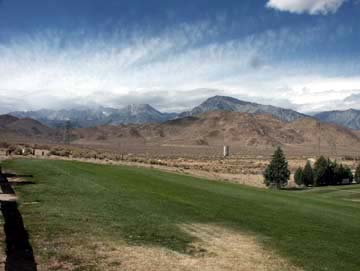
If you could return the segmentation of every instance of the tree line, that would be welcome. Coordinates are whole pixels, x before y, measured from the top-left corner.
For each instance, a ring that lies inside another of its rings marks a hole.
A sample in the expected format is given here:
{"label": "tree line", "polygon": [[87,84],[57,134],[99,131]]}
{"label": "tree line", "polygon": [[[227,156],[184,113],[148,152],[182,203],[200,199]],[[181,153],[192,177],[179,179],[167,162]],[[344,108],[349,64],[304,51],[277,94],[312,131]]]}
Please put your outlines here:
{"label": "tree line", "polygon": [[[308,160],[304,168],[299,167],[294,174],[295,183],[300,186],[320,186],[339,185],[347,183],[350,184],[355,181],[356,183],[360,184],[360,165],[357,166],[354,176],[351,170],[348,166],[339,163],[335,160],[333,161],[321,155],[316,161],[313,167]],[[274,153],[271,161],[265,170],[264,175],[264,183],[269,187],[281,188],[286,186],[290,177],[290,171],[288,168],[288,163],[282,149],[279,147]]]}

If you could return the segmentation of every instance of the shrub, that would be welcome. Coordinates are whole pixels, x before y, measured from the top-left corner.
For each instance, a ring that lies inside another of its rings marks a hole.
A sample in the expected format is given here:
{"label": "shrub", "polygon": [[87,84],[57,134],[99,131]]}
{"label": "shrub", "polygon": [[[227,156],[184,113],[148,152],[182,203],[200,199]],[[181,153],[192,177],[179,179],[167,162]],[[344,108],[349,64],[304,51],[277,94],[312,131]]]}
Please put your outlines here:
{"label": "shrub", "polygon": [[279,147],[273,154],[271,163],[268,165],[264,173],[264,183],[269,187],[275,187],[279,189],[287,185],[290,176],[290,172],[288,168],[288,163],[284,154],[281,148]]}
{"label": "shrub", "polygon": [[23,149],[22,148],[18,146],[17,148],[16,146],[13,152],[14,155],[22,155],[23,153]]}
{"label": "shrub", "polygon": [[0,142],[0,148],[5,148],[5,149],[10,147],[10,144],[5,142]]}
{"label": "shrub", "polygon": [[104,134],[99,135],[97,136],[96,140],[106,140],[107,138],[108,137]]}
{"label": "shrub", "polygon": [[26,147],[25,149],[24,147],[23,154],[23,155],[27,156],[28,155],[32,155],[33,154],[33,150],[30,148]]}
{"label": "shrub", "polygon": [[303,181],[304,185],[308,186],[313,185],[314,185],[314,175],[312,167],[309,161],[307,161],[307,162],[302,173],[303,173]]}
{"label": "shrub", "polygon": [[303,170],[300,166],[296,171],[294,175],[294,179],[296,184],[299,185],[299,186],[304,184],[303,179]]}
{"label": "shrub", "polygon": [[69,157],[71,155],[71,151],[66,149],[58,148],[55,148],[51,149],[49,153],[51,154],[49,155],[60,156],[65,157]]}
{"label": "shrub", "polygon": [[83,155],[81,151],[77,150],[73,150],[72,153],[72,157],[75,158],[82,158]]}

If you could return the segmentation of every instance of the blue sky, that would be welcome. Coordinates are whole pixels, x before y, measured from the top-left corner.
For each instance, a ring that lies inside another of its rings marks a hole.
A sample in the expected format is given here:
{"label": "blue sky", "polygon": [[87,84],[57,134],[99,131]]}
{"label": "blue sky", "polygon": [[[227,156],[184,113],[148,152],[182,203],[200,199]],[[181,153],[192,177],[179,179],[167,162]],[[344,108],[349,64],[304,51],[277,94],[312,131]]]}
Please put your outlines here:
{"label": "blue sky", "polygon": [[0,0],[0,112],[46,108],[55,108],[99,104],[107,106],[120,107],[130,103],[149,103],[163,111],[180,111],[190,108],[212,95],[230,95],[241,99],[287,107],[306,112],[333,109],[360,108],[360,0],[225,0],[221,1],[189,0],[178,1],[174,0],[75,0]]}

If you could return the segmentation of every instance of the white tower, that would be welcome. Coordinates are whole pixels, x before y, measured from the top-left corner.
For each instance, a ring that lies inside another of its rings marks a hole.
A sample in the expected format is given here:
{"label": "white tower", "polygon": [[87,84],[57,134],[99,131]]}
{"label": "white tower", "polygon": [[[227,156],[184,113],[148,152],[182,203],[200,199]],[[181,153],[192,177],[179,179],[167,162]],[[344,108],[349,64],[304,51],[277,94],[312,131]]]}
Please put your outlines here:
{"label": "white tower", "polygon": [[223,151],[223,155],[224,157],[228,157],[229,155],[229,146],[228,145],[224,145]]}

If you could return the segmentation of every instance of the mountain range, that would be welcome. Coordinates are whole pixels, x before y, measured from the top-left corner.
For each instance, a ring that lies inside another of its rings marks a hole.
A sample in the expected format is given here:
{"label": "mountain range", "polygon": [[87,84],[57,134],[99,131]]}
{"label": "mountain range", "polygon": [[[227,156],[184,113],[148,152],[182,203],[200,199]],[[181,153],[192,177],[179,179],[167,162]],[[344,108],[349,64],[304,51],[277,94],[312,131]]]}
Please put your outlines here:
{"label": "mountain range", "polygon": [[231,97],[223,96],[215,96],[208,99],[204,102],[190,111],[181,113],[179,117],[193,116],[209,112],[216,111],[224,111],[245,113],[258,114],[269,114],[283,121],[289,122],[305,117],[305,115],[290,109],[286,109],[269,105],[265,105],[243,101]]}
{"label": "mountain range", "polygon": [[[223,111],[212,111],[206,113],[174,119],[161,123],[103,125],[92,127],[70,129],[68,135],[72,145],[79,146],[84,146],[128,153],[151,154],[170,156],[175,155],[211,155],[218,154],[223,144],[230,145],[233,153],[256,153],[260,149],[262,154],[274,147],[281,145],[295,155],[316,155],[321,146],[322,153],[345,155],[351,153],[358,155],[357,151],[360,147],[360,133],[336,124],[326,123],[319,125],[319,121],[313,118],[305,117],[289,122],[281,120],[269,114],[257,114]],[[0,120],[0,142],[13,142],[46,144],[50,143],[63,144],[66,137],[66,130],[62,129],[49,127],[36,120],[28,118],[20,119],[10,115],[1,115]],[[321,135],[321,145],[318,141]]]}
{"label": "mountain range", "polygon": [[107,149],[116,150],[127,153],[152,154],[161,154],[166,156],[193,155],[211,155],[219,152],[224,144],[231,146],[231,152],[241,154],[247,154],[251,153],[262,154],[276,146],[282,146],[294,155],[317,155],[319,148],[319,134],[321,138],[321,151],[331,155],[356,153],[360,146],[360,138],[354,131],[344,127],[328,123],[323,123],[319,126],[316,119],[306,117],[290,122],[283,121],[269,114],[254,114],[224,111],[213,111],[194,116],[174,119],[163,123],[131,124],[127,125],[107,125],[95,127],[72,129],[72,144],[83,146],[97,147]]}
{"label": "mountain range", "polygon": [[[239,100],[235,98],[224,96],[215,96],[208,99],[199,105],[188,111],[180,113],[170,113],[160,112],[148,104],[130,105],[120,109],[100,106],[90,108],[88,107],[69,109],[56,110],[46,109],[35,111],[21,111],[9,113],[11,115],[20,118],[31,118],[37,120],[46,125],[52,127],[63,127],[66,122],[70,122],[72,127],[79,128],[92,127],[102,125],[136,124],[155,123],[162,123],[174,119],[198,115],[209,112],[220,111],[224,111],[257,114],[268,114],[282,121],[291,122],[309,116],[290,109],[286,109],[270,105],[265,105]],[[311,116],[322,121],[338,124],[353,129],[360,129],[360,110],[351,109],[346,111],[337,111],[321,112]]]}
{"label": "mountain range", "polygon": [[138,105],[130,105],[120,109],[105,107],[86,108],[54,110],[45,109],[36,111],[20,111],[9,113],[11,115],[20,118],[31,118],[39,121],[44,124],[54,128],[59,127],[64,127],[66,122],[70,122],[72,127],[76,128],[85,127],[90,127],[109,124],[113,125],[135,123],[133,124],[138,124],[154,122],[157,123],[166,121],[175,117],[178,114],[172,113],[162,113],[147,104],[140,104]]}
{"label": "mountain range", "polygon": [[339,111],[328,111],[315,114],[314,117],[322,121],[326,122],[335,123],[356,130],[360,130],[360,110],[350,109],[349,110]]}

